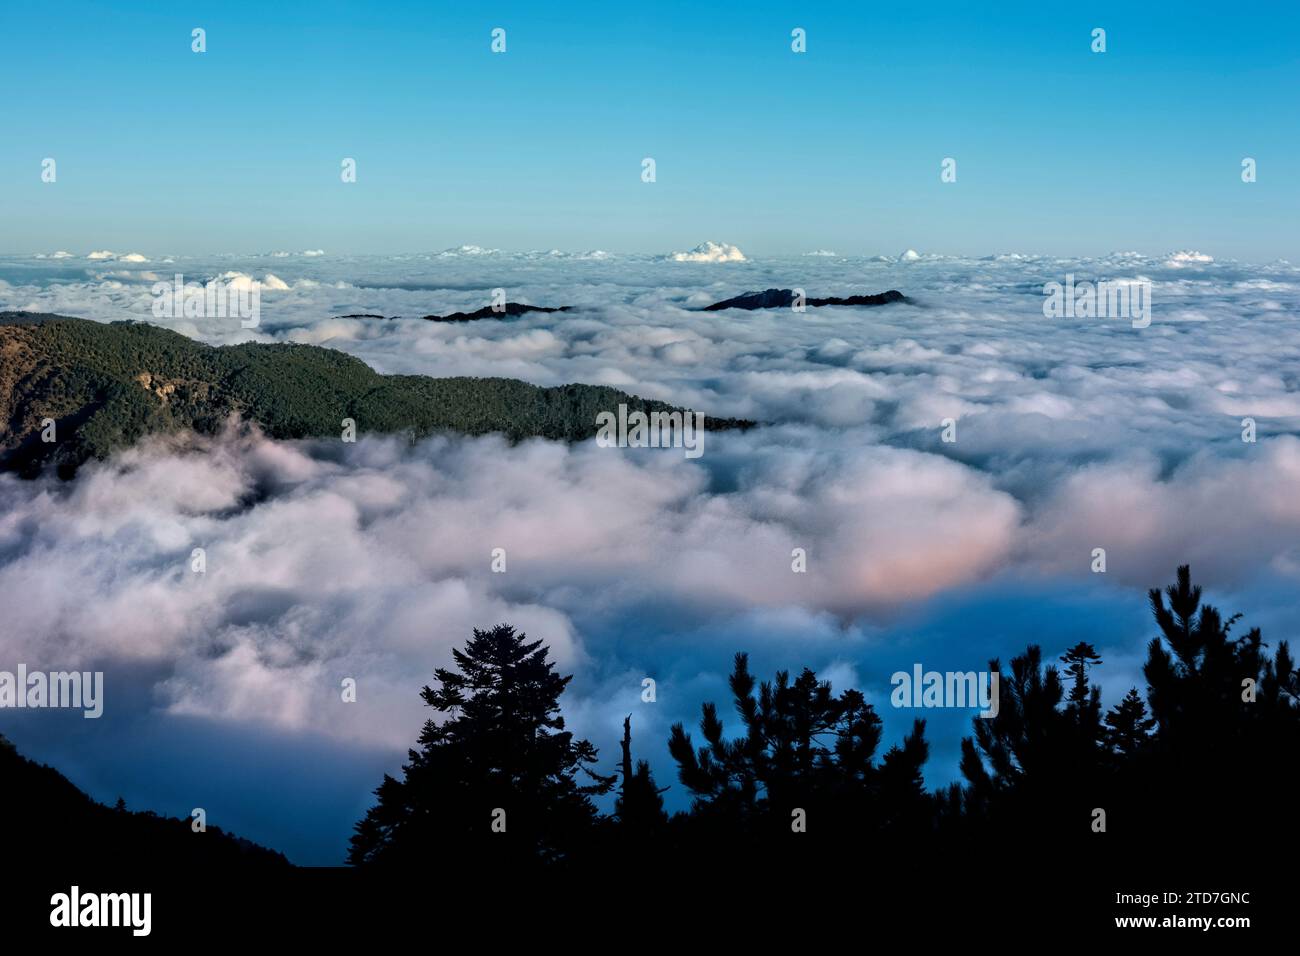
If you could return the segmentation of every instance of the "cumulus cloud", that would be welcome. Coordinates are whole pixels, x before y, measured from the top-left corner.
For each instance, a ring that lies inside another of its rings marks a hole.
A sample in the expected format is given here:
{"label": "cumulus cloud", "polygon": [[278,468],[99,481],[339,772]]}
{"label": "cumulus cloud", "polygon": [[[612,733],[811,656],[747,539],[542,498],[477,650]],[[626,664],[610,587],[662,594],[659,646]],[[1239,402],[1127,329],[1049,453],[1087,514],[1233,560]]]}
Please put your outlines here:
{"label": "cumulus cloud", "polygon": [[1202,448],[1169,473],[1158,456],[1142,451],[1064,474],[1037,512],[1027,538],[1032,563],[1044,571],[1067,571],[1076,556],[1104,546],[1108,556],[1108,574],[1139,588],[1150,583],[1154,569],[1190,562],[1201,574],[1221,585],[1239,586],[1265,569],[1290,574],[1300,558],[1300,504],[1293,490],[1300,486],[1300,439],[1289,434],[1259,443],[1242,456],[1224,457]]}
{"label": "cumulus cloud", "polygon": [[238,271],[228,271],[223,273],[215,280],[230,288],[238,290],[250,290],[255,287],[265,290],[278,291],[286,291],[290,288],[288,284],[273,274],[267,273],[259,280],[252,276]]}
{"label": "cumulus cloud", "polygon": [[1166,260],[1166,265],[1173,267],[1180,267],[1188,265],[1205,264],[1214,262],[1214,258],[1210,255],[1194,251],[1183,250],[1172,253]]}
{"label": "cumulus cloud", "polygon": [[[415,690],[472,628],[507,619],[548,642],[567,667],[600,648],[582,648],[571,616],[665,600],[705,613],[746,613],[755,607],[807,606],[850,615],[890,607],[978,578],[1006,558],[1013,544],[1020,509],[977,472],[938,456],[880,447],[828,452],[799,430],[780,440],[719,435],[716,471],[693,466],[679,455],[534,441],[511,449],[500,439],[435,439],[410,449],[395,440],[371,438],[339,451],[332,442],[280,443],[234,432],[213,440],[152,441],[84,471],[75,483],[0,481],[5,517],[0,526],[0,591],[32,597],[3,622],[5,652],[32,660],[53,656],[70,667],[105,658],[162,663],[171,673],[158,687],[168,712],[255,720],[399,746],[417,722]],[[328,707],[342,675],[363,681],[378,710],[366,721]],[[795,548],[804,548],[817,573],[796,576],[790,566]],[[505,548],[510,573],[489,574],[491,549]],[[194,547],[206,551],[206,573],[189,569]],[[395,702],[406,702],[405,720],[392,719]],[[68,576],[79,582],[75,591],[57,585]]]}
{"label": "cumulus cloud", "polygon": [[730,262],[743,262],[747,260],[737,246],[726,243],[719,243],[712,241],[707,241],[686,252],[674,252],[669,257],[672,261],[683,262],[705,262],[709,263]]}

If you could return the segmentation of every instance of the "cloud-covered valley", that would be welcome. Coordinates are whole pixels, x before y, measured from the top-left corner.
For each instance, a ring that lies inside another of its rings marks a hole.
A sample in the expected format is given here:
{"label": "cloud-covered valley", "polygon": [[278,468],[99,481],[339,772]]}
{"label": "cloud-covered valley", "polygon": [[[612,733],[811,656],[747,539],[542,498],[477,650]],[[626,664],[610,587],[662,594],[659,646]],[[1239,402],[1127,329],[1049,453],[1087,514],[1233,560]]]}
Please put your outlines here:
{"label": "cloud-covered valley", "polygon": [[[174,731],[164,749],[202,732],[294,741],[325,758],[292,771],[333,794],[296,836],[276,838],[293,808],[258,817],[249,806],[278,799],[275,774],[226,798],[236,829],[313,863],[335,860],[376,768],[394,769],[425,716],[417,691],[473,629],[507,621],[548,642],[575,682],[565,700],[570,723],[612,758],[622,716],[635,713],[636,747],[674,785],[663,741],[673,720],[693,722],[703,699],[725,700],[724,672],[734,651],[751,650],[757,673],[806,665],[863,689],[883,714],[890,743],[914,714],[888,707],[888,674],[913,662],[965,671],[1039,641],[1054,656],[1073,639],[1094,641],[1108,664],[1097,674],[1110,695],[1140,681],[1146,592],[1188,561],[1214,601],[1265,628],[1265,640],[1292,637],[1300,620],[1300,270],[1175,256],[1066,261],[1035,257],[869,261],[828,256],[706,263],[623,257],[479,254],[354,260],[314,255],[148,264],[149,274],[114,263],[0,261],[0,306],[105,319],[152,319],[150,285],[178,270],[194,280],[236,273],[263,281],[261,326],[247,331],[231,318],[160,321],[214,345],[250,340],[312,343],[345,350],[385,373],[510,376],[543,385],[585,381],[763,424],[747,433],[710,433],[700,460],[675,451],[440,436],[416,444],[369,434],[357,441],[274,442],[245,427],[212,439],[153,439],[64,481],[0,478],[0,656],[52,668],[100,666],[109,681],[103,730],[25,720],[11,735],[36,757],[71,766],[98,797],[148,771],[145,755],[121,764],[90,755],[86,735],[125,740],[143,715]],[[1045,319],[1042,283],[1078,279],[1150,279],[1153,323],[1143,330],[1114,319]],[[913,303],[880,307],[702,313],[702,306],[743,291],[798,287],[820,297],[900,289]],[[418,317],[483,307],[496,287],[513,300],[576,310],[446,325]],[[952,779],[965,712],[933,717],[932,783]],[[642,677],[658,680],[658,703],[640,703]],[[340,702],[342,678],[358,679],[357,704]],[[1107,549],[1107,574],[1090,572],[1093,548]],[[808,573],[791,573],[792,550],[806,550]],[[1241,441],[1245,417],[1256,420],[1258,442]],[[492,572],[492,549],[505,549],[507,572]],[[192,549],[205,549],[206,572],[191,571]],[[943,420],[954,419],[956,442],[941,440]],[[334,319],[357,312],[404,318]],[[259,757],[223,756],[236,769]]]}

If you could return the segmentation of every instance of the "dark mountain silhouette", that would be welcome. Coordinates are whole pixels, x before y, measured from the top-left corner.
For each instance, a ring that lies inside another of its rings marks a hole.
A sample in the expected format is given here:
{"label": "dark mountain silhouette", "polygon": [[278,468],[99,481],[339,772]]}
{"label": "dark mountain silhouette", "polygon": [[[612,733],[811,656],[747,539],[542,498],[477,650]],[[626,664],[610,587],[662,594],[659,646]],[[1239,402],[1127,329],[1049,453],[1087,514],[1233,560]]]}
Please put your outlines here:
{"label": "dark mountain silhouette", "polygon": [[[132,322],[101,323],[67,317],[26,313],[0,313],[0,469],[31,475],[52,463],[65,478],[89,458],[103,458],[149,434],[189,429],[208,434],[219,432],[234,415],[256,424],[272,438],[340,437],[344,419],[354,420],[357,432],[407,433],[418,437],[442,430],[474,435],[497,432],[515,441],[535,437],[575,441],[595,436],[597,414],[627,404],[629,411],[682,411],[662,402],[644,400],[609,387],[574,384],[545,388],[510,379],[378,374],[362,361],[327,347],[287,344],[246,344],[214,348],[154,325]],[[705,417],[706,429],[746,428],[750,421]],[[55,422],[54,442],[42,441],[47,418]]]}
{"label": "dark mountain silhouette", "polygon": [[[795,290],[771,288],[760,292],[750,292],[706,306],[702,311],[716,311],[728,309],[755,310],[773,308],[788,308],[796,302]],[[896,290],[890,290],[879,294],[859,295],[842,298],[825,298],[805,297],[804,304],[809,307],[830,306],[878,306],[899,302],[910,302],[907,297]]]}
{"label": "dark mountain silhouette", "polygon": [[567,312],[572,310],[573,306],[551,307],[544,307],[512,302],[508,302],[500,309],[484,307],[471,312],[457,312],[444,315],[426,315],[422,317],[425,321],[444,322],[460,322],[484,319],[501,319],[533,312],[548,313]]}
{"label": "dark mountain silhouette", "polygon": [[18,754],[13,744],[0,734],[0,821],[4,821],[2,839],[6,860],[64,862],[70,874],[90,863],[100,865],[117,861],[119,866],[150,867],[164,873],[168,868],[286,868],[290,865],[283,855],[209,825],[204,832],[193,832],[191,820],[160,816],[150,811],[130,811],[120,799],[114,809],[94,801],[53,768],[29,760]]}
{"label": "dark mountain silhouette", "polygon": [[[544,313],[557,313],[573,311],[574,306],[548,307],[512,302],[506,302],[498,309],[488,306],[469,312],[455,312],[444,315],[430,314],[420,317],[424,321],[457,323],[485,319],[503,319],[533,312]],[[367,319],[395,319],[401,316],[386,317],[380,314],[354,313],[333,317],[340,319],[362,320]]]}

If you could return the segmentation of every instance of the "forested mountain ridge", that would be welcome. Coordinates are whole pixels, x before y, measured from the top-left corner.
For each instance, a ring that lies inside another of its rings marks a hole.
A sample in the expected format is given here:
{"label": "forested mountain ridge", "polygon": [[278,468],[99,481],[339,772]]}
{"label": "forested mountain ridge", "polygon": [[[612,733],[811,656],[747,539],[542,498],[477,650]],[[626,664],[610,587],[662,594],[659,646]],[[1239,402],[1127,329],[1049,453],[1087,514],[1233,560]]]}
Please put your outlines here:
{"label": "forested mountain ridge", "polygon": [[[140,322],[102,323],[64,316],[0,312],[0,468],[32,475],[51,463],[67,478],[87,459],[102,458],[148,434],[186,429],[215,434],[233,414],[257,423],[272,438],[287,439],[341,435],[345,418],[354,420],[357,432],[428,434],[442,430],[474,435],[498,432],[513,440],[537,437],[577,441],[595,435],[597,412],[616,410],[620,403],[644,412],[677,410],[666,403],[644,400],[605,386],[574,384],[545,388],[512,379],[378,374],[362,361],[337,350],[311,345],[249,343],[215,348],[163,328]],[[705,419],[708,429],[748,427],[750,422],[732,419]],[[42,440],[51,419],[54,423],[54,441]]]}

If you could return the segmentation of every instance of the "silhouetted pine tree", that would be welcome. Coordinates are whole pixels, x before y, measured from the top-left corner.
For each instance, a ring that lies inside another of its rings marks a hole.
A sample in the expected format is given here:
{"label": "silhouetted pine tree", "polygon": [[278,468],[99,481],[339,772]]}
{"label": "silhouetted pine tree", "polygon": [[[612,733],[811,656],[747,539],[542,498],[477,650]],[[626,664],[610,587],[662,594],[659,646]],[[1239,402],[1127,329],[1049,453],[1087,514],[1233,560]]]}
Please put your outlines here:
{"label": "silhouetted pine tree", "polygon": [[[587,740],[574,740],[559,714],[558,699],[571,677],[557,675],[540,640],[531,642],[506,624],[487,631],[475,630],[465,649],[452,651],[457,670],[436,669],[437,689],[426,686],[421,693],[426,704],[449,717],[441,723],[427,721],[419,738],[420,751],[411,750],[400,781],[387,774],[376,792],[378,802],[356,826],[348,860],[354,864],[408,864],[426,867],[431,857],[447,858],[452,867],[518,865],[562,861],[590,836],[597,816],[590,796],[610,791],[615,780],[592,772],[598,751]],[[577,782],[580,771],[594,782],[584,785]]]}
{"label": "silhouetted pine tree", "polygon": [[[961,826],[954,825],[957,802],[952,795],[939,806],[944,827],[1023,840],[1069,840],[1085,833],[1097,810],[1105,810],[1106,832],[1120,837],[1112,846],[1145,846],[1149,852],[1191,862],[1204,858],[1212,841],[1222,850],[1251,840],[1260,820],[1285,816],[1293,797],[1283,769],[1300,751],[1300,678],[1285,641],[1270,660],[1257,628],[1238,639],[1230,635],[1236,616],[1225,622],[1215,608],[1204,604],[1186,566],[1179,568],[1174,586],[1150,592],[1151,607],[1161,635],[1150,642],[1145,668],[1150,711],[1135,688],[1100,721],[1100,690],[1089,682],[1088,668],[1100,662],[1091,644],[1079,643],[1062,655],[1071,682],[1068,698],[1055,668],[1043,666],[1036,646],[1012,661],[1011,675],[1001,675],[1000,712],[993,720],[974,719],[974,737],[963,740],[961,770],[968,784],[961,795]],[[1076,863],[1087,858],[1074,849]]]}
{"label": "silhouetted pine tree", "polygon": [[[924,720],[876,763],[882,722],[858,690],[835,692],[809,669],[759,684],[749,671],[747,654],[737,654],[729,685],[742,733],[729,739],[713,702],[702,704],[700,746],[676,723],[668,747],[692,800],[691,811],[668,818],[646,761],[633,762],[630,716],[625,722],[619,774],[605,778],[591,771],[596,748],[565,733],[557,701],[569,679],[555,674],[543,648],[504,626],[480,633],[455,658],[459,671],[438,670],[439,690],[423,689],[426,703],[449,716],[443,724],[427,723],[400,781],[387,777],[376,792],[380,801],[357,826],[350,858],[353,863],[419,861],[432,852],[499,863],[551,862],[584,856],[598,870],[637,859],[639,872],[656,859],[686,866],[725,859],[738,868],[762,862],[800,874],[799,865],[831,859],[804,855],[865,845],[925,860],[927,847],[967,861],[1014,850],[1021,873],[1062,869],[1077,877],[1116,870],[1116,847],[1182,861],[1206,852],[1209,837],[1243,846],[1262,820],[1285,819],[1290,810],[1290,767],[1300,749],[1300,674],[1285,642],[1270,659],[1257,628],[1239,639],[1193,585],[1185,566],[1170,589],[1150,592],[1159,634],[1147,651],[1149,706],[1135,687],[1104,715],[1090,669],[1102,663],[1093,645],[1079,641],[1061,656],[1065,676],[1033,646],[1011,660],[1008,672],[990,661],[999,678],[997,716],[973,719],[974,735],[962,741],[961,771],[967,784],[927,795],[921,774],[928,754]],[[621,777],[613,815],[597,823],[591,796],[609,791]],[[491,812],[499,807],[507,813],[507,834],[491,833]],[[1098,839],[1097,811],[1104,811],[1109,842]],[[656,852],[629,856],[627,849],[652,847]]]}
{"label": "silhouetted pine tree", "polygon": [[1074,764],[1075,776],[1081,778],[1094,777],[1105,757],[1100,688],[1090,682],[1089,668],[1101,664],[1102,660],[1092,645],[1085,642],[1078,642],[1059,658],[1069,679],[1069,691],[1064,708],[1065,721],[1073,728],[1073,739],[1068,745]]}
{"label": "silhouetted pine tree", "polygon": [[934,807],[924,788],[923,767],[929,755],[929,746],[924,737],[926,722],[920,718],[913,722],[912,732],[904,737],[902,744],[893,746],[884,754],[878,771],[880,805],[878,826],[884,830],[914,832],[931,830]]}
{"label": "silhouetted pine tree", "polygon": [[624,732],[621,744],[622,757],[620,767],[621,781],[614,814],[625,837],[643,839],[661,832],[668,822],[661,794],[668,788],[661,789],[656,786],[647,761],[643,760],[637,761],[634,770],[631,749],[631,715],[624,720]]}
{"label": "silhouetted pine tree", "polygon": [[1145,702],[1135,687],[1131,688],[1123,700],[1106,714],[1104,738],[1113,755],[1121,759],[1138,756],[1150,742],[1150,734],[1157,721],[1149,717]]}
{"label": "silhouetted pine tree", "polygon": [[1150,787],[1144,826],[1149,834],[1174,842],[1195,833],[1226,845],[1252,839],[1259,821],[1294,810],[1290,788],[1280,784],[1283,764],[1294,761],[1300,741],[1300,712],[1296,708],[1297,673],[1286,641],[1280,644],[1275,659],[1267,657],[1258,627],[1235,639],[1230,634],[1240,614],[1224,621],[1216,607],[1201,603],[1201,587],[1192,585],[1188,566],[1178,567],[1175,585],[1150,591],[1150,603],[1161,634],[1150,642],[1144,672],[1149,685],[1149,699],[1157,730],[1143,756],[1144,782]]}
{"label": "silhouetted pine tree", "polygon": [[1098,768],[1100,764],[1099,697],[1087,685],[1087,667],[1096,654],[1086,644],[1074,647],[1066,656],[1075,680],[1069,705],[1061,707],[1066,694],[1056,666],[1043,666],[1041,648],[1032,646],[1011,661],[1010,674],[1002,673],[998,660],[990,661],[990,670],[999,672],[999,708],[995,717],[973,719],[974,737],[963,739],[960,769],[968,784],[965,797],[968,812],[991,828],[1009,833],[1037,831],[1063,833],[1074,823],[1086,821],[1086,808],[1096,806]]}
{"label": "silhouetted pine tree", "polygon": [[[672,728],[668,749],[678,765],[680,779],[693,796],[692,817],[698,840],[785,836],[793,831],[793,817],[803,813],[811,843],[843,845],[843,841],[892,828],[932,827],[933,801],[924,791],[921,770],[928,754],[923,721],[917,721],[902,745],[891,749],[879,767],[872,763],[881,737],[881,720],[859,691],[850,689],[834,696],[831,686],[806,668],[793,682],[786,671],[778,672],[774,681],[757,686],[748,669],[748,657],[737,653],[730,685],[745,735],[728,741],[714,703],[703,704],[700,728],[706,744],[696,748],[680,723]],[[760,846],[770,849],[775,845],[766,839]]]}
{"label": "silhouetted pine tree", "polygon": [[1071,687],[1066,706],[1066,711],[1078,725],[1093,736],[1100,730],[1100,688],[1089,682],[1088,668],[1103,662],[1090,643],[1080,642],[1068,650],[1060,658],[1061,662],[1067,665],[1065,669],[1071,680]]}

